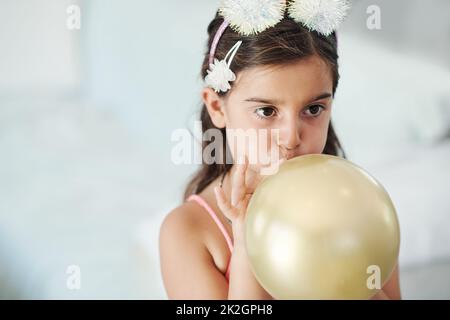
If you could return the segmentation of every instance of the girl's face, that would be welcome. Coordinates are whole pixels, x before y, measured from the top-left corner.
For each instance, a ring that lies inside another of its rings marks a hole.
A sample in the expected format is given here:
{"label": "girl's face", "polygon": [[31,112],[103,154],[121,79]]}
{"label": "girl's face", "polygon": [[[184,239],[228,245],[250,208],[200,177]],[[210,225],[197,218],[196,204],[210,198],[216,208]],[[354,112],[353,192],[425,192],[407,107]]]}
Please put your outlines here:
{"label": "girl's face", "polygon": [[[267,153],[278,154],[280,158],[288,159],[306,154],[322,153],[326,143],[332,105],[332,77],[330,69],[323,60],[316,56],[312,56],[288,65],[264,67],[257,67],[241,71],[238,75],[229,94],[215,106],[214,99],[204,92],[203,97],[214,124],[219,127],[226,127],[237,135],[245,133],[247,138],[251,136],[249,132],[254,131],[258,132],[265,131],[267,135],[257,135],[257,140],[248,142],[244,148],[247,155],[251,152],[255,152],[255,147],[261,149],[261,139],[265,139]],[[237,157],[237,148],[229,146],[234,159]],[[278,133],[271,129],[279,129]],[[209,95],[215,93],[209,90]],[[259,163],[250,163],[257,166]]]}

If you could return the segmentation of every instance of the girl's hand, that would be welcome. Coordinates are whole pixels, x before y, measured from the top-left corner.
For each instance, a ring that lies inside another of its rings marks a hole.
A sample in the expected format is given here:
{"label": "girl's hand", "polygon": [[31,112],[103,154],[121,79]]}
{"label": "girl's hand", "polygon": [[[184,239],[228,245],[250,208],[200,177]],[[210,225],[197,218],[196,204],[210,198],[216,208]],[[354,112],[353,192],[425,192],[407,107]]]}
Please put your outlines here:
{"label": "girl's hand", "polygon": [[[244,243],[244,235],[246,211],[250,200],[256,188],[262,180],[263,178],[260,173],[261,169],[257,171],[249,166],[247,157],[245,157],[236,164],[236,169],[231,178],[231,202],[226,196],[224,190],[220,187],[215,187],[214,189],[218,206],[222,212],[232,223],[233,237],[235,245]],[[281,159],[274,165],[281,165],[286,159]]]}

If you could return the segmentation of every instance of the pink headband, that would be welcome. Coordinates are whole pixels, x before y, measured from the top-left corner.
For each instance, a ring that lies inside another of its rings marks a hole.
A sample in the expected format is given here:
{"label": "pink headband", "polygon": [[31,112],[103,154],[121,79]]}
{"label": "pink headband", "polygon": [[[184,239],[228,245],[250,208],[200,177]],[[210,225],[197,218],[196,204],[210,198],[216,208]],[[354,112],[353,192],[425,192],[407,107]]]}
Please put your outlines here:
{"label": "pink headband", "polygon": [[214,59],[214,57],[218,43],[225,30],[228,26],[229,24],[225,19],[219,28],[216,33],[212,44],[211,47],[209,55],[209,64],[212,64]]}

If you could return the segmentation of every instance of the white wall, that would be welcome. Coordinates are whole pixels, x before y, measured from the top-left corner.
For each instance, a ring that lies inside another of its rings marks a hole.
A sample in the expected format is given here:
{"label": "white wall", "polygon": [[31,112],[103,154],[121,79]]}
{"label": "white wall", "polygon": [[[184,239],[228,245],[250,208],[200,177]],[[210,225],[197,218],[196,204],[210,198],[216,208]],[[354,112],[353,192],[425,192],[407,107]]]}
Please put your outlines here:
{"label": "white wall", "polygon": [[[368,41],[372,41],[408,56],[415,55],[428,60],[439,63],[450,70],[450,1],[446,0],[353,0],[352,7],[350,15],[343,25],[342,31],[346,33],[354,33],[359,35]],[[381,11],[381,30],[369,30],[366,26],[366,21],[368,16],[367,9],[370,5],[375,5],[379,7]]]}
{"label": "white wall", "polygon": [[80,79],[79,51],[76,32],[69,31],[66,25],[67,14],[66,9],[71,4],[77,4],[79,0],[1,0],[0,5],[0,94],[22,94],[63,93],[71,93],[78,90]]}
{"label": "white wall", "polygon": [[125,125],[145,147],[153,150],[154,156],[150,166],[157,168],[154,175],[163,176],[169,174],[173,177],[168,187],[170,191],[181,195],[181,187],[194,167],[174,166],[170,161],[172,144],[170,138],[174,129],[191,126],[190,122],[200,108],[200,92],[201,86],[200,71],[203,51],[206,50],[207,26],[215,14],[218,1],[203,0],[189,1],[176,1],[134,0],[125,2],[120,0],[95,0],[84,3],[85,26],[82,30],[83,58],[88,75],[83,83],[83,92],[91,99],[115,111]]}

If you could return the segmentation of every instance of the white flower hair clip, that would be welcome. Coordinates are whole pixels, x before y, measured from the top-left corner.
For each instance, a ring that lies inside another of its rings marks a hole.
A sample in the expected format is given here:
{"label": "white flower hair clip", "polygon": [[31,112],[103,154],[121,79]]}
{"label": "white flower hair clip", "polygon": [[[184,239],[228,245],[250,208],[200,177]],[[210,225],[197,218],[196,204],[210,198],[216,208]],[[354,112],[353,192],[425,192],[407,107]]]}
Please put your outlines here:
{"label": "white flower hair clip", "polygon": [[214,59],[214,63],[210,63],[209,70],[207,70],[207,76],[205,77],[205,81],[206,85],[212,88],[217,92],[227,92],[231,87],[229,82],[237,80],[234,72],[230,68],[231,63],[237,51],[241,45],[243,41],[238,41],[228,52],[223,60]]}
{"label": "white flower hair clip", "polygon": [[227,54],[224,60],[214,59],[215,52],[219,41],[228,26],[238,33],[244,36],[255,35],[267,29],[276,25],[283,20],[286,11],[291,19],[303,25],[311,31],[315,31],[327,37],[334,32],[344,20],[350,7],[350,0],[239,0],[222,0],[219,9],[219,14],[225,19],[216,33],[212,43],[209,55],[209,69],[205,78],[205,84],[213,89],[217,92],[227,92],[231,87],[229,82],[235,81],[236,77],[230,67],[232,60],[243,41],[238,41],[230,50]]}

